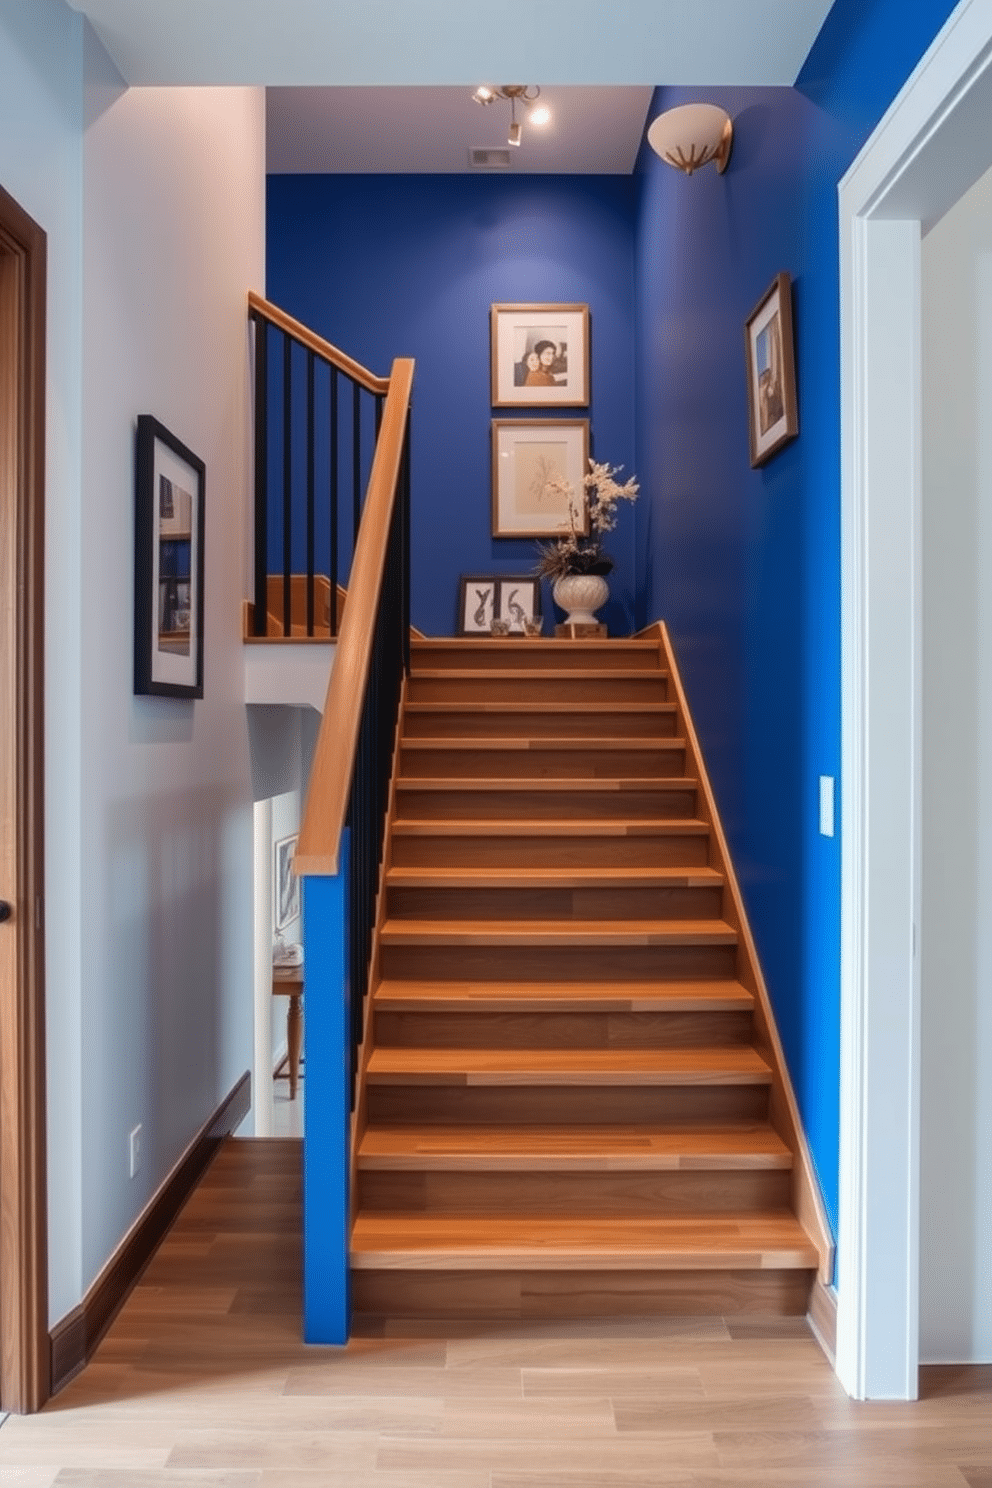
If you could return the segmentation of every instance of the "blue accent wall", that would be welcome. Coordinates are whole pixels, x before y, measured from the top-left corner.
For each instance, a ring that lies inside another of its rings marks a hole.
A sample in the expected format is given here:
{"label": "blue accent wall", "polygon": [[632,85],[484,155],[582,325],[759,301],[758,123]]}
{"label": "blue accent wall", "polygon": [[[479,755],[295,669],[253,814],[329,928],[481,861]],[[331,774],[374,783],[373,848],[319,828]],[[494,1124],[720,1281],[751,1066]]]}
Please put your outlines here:
{"label": "blue accent wall", "polygon": [[[489,312],[493,302],[587,302],[591,321],[591,447],[597,458],[634,469],[634,337],[633,229],[636,183],[629,177],[486,176],[272,176],[268,181],[267,292],[270,298],[377,373],[387,373],[393,356],[414,356],[417,361],[413,417],[412,620],[429,635],[454,633],[459,575],[467,573],[526,573],[536,561],[533,542],[491,537],[490,419],[517,417],[517,411],[490,406]],[[634,613],[634,511],[626,507],[607,545],[616,562],[604,616],[615,634],[630,631]],[[587,410],[557,409],[546,414],[524,409],[521,419],[585,417]]]}
{"label": "blue accent wall", "polygon": [[[649,117],[688,98],[719,102],[735,117],[735,142],[729,170],[682,178],[643,147],[635,177],[273,177],[269,182],[268,291],[273,299],[379,372],[398,354],[418,358],[414,427],[413,619],[427,633],[451,634],[460,572],[524,572],[533,564],[531,544],[490,537],[488,310],[491,301],[582,301],[592,308],[593,445],[597,456],[637,472],[643,496],[610,542],[618,563],[608,618],[613,634],[660,617],[668,620],[743,889],[815,1162],[834,1225],[838,1195],[840,841],[818,834],[818,779],[840,771],[840,436],[838,182],[950,13],[952,0],[836,0],[794,89],[658,89]],[[743,321],[781,269],[793,276],[800,437],[757,472],[749,466]]]}
{"label": "blue accent wall", "polygon": [[[818,777],[840,771],[840,431],[838,183],[953,7],[947,0],[836,0],[794,89],[658,89],[649,117],[689,99],[719,103],[734,117],[734,154],[723,178],[710,169],[686,180],[642,147],[636,231],[638,467],[650,498],[637,508],[639,619],[667,618],[744,893],[812,1153],[835,1228],[838,1196],[840,840],[819,835]],[[749,468],[743,322],[781,269],[793,276],[800,437],[760,469]]]}

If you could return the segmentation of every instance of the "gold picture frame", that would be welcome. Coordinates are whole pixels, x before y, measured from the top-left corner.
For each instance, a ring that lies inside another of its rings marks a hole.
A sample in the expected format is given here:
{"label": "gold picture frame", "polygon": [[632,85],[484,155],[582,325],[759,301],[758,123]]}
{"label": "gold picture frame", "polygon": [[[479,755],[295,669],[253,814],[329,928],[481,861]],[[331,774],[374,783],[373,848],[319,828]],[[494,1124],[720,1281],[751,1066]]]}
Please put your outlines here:
{"label": "gold picture frame", "polygon": [[589,306],[577,303],[500,303],[491,305],[491,401],[493,407],[587,407],[590,400],[590,369]]}
{"label": "gold picture frame", "polygon": [[750,464],[754,468],[762,465],[799,433],[797,402],[791,280],[787,273],[780,272],[745,322],[746,365],[749,418]]}

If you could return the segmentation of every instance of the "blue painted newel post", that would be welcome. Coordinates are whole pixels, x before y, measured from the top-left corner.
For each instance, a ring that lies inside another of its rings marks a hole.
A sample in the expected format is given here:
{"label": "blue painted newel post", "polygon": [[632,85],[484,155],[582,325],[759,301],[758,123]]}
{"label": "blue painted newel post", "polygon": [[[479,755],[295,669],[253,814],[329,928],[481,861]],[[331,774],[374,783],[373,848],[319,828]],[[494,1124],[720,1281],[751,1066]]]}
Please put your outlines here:
{"label": "blue painted newel post", "polygon": [[303,1236],[304,1262],[304,1341],[317,1344],[346,1344],[350,1329],[349,1230],[350,1038],[350,971],[347,935],[350,833],[343,834],[337,876],[304,876],[302,882],[304,948],[306,983],[305,1025]]}

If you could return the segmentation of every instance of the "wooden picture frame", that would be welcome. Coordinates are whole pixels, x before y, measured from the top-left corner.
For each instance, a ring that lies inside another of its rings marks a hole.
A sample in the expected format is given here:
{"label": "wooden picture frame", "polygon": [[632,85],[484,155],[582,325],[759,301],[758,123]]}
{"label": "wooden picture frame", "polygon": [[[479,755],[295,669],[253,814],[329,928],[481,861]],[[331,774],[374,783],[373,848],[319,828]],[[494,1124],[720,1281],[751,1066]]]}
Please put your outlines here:
{"label": "wooden picture frame", "polygon": [[571,529],[569,499],[561,487],[564,482],[571,486],[575,530],[583,536],[587,533],[588,517],[581,483],[588,472],[589,419],[528,421],[493,419],[492,424],[492,537],[545,538],[567,535]]}
{"label": "wooden picture frame", "polygon": [[203,697],[205,464],[150,414],[138,417],[136,463],[134,693],[193,699]]}
{"label": "wooden picture frame", "polygon": [[791,281],[788,273],[780,272],[745,321],[745,339],[749,424],[750,462],[753,469],[762,465],[799,433],[797,403]]}
{"label": "wooden picture frame", "polygon": [[492,304],[490,318],[491,352],[491,402],[493,407],[579,407],[588,405],[590,398],[589,305],[574,303]]}

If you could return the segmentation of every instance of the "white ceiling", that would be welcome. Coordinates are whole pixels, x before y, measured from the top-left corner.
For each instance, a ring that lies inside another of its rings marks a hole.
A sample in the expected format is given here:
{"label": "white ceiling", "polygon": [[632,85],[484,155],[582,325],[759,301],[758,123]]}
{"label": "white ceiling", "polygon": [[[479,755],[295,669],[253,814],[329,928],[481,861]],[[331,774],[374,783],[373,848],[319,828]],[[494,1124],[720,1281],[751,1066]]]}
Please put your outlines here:
{"label": "white ceiling", "polygon": [[[469,88],[396,88],[270,88],[267,99],[267,165],[269,172],[413,172],[442,173],[467,171],[469,146],[506,147],[511,106],[500,100],[484,109],[474,102]],[[524,126],[522,146],[507,150],[512,173],[631,173],[652,95],[652,88],[545,87],[540,99],[552,109],[552,121],[542,128]]]}
{"label": "white ceiling", "polygon": [[630,172],[654,85],[792,85],[833,0],[531,0],[498,6],[491,0],[69,0],[89,19],[126,82],[136,85],[268,85],[270,171],[458,171],[467,169],[470,145],[505,145],[508,105],[481,109],[468,95],[478,82],[538,82],[554,110],[555,123],[544,135],[525,129],[525,143],[511,154],[513,172]]}

